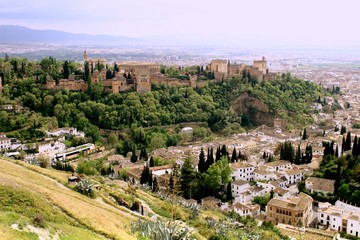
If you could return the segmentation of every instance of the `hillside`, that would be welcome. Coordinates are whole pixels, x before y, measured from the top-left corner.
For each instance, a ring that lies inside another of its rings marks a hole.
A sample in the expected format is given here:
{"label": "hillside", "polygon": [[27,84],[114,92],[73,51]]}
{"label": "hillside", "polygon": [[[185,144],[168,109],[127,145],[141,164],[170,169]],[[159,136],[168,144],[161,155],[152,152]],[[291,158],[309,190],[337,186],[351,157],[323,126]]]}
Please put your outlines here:
{"label": "hillside", "polygon": [[[130,239],[154,239],[150,237],[140,237],[140,234],[146,234],[146,224],[152,222],[150,233],[159,233],[171,225],[177,235],[186,229],[188,238],[202,240],[222,236],[228,239],[252,239],[252,236],[256,236],[260,239],[269,239],[287,239],[274,228],[258,227],[254,219],[242,218],[232,214],[225,214],[203,209],[195,212],[179,203],[176,197],[174,206],[171,202],[174,198],[155,194],[138,188],[130,189],[126,183],[118,180],[97,182],[101,178],[95,177],[90,180],[97,183],[101,186],[101,190],[95,190],[96,197],[93,199],[83,195],[71,189],[66,182],[69,174],[51,169],[46,169],[16,161],[0,159],[0,239],[69,239]],[[147,208],[148,213],[145,217],[129,209],[130,204],[139,203]],[[175,221],[169,222],[173,211]],[[239,228],[237,222],[243,223],[244,228]],[[154,237],[159,240],[165,238]],[[165,226],[162,230],[159,226]]]}
{"label": "hillside", "polygon": [[[18,225],[20,229],[25,229],[29,225],[34,225],[34,219],[38,216],[43,219],[46,230],[53,236],[57,235],[62,239],[103,239],[103,237],[117,239],[135,239],[127,225],[136,218],[129,213],[113,207],[100,201],[93,200],[70,189],[57,180],[61,180],[65,181],[67,175],[52,170],[42,169],[36,169],[36,167],[21,165],[1,159],[0,162],[0,204],[1,213],[0,234],[0,239],[34,239],[34,233],[30,233],[23,230],[15,230],[14,224]],[[40,170],[41,172],[36,172],[33,170]]]}

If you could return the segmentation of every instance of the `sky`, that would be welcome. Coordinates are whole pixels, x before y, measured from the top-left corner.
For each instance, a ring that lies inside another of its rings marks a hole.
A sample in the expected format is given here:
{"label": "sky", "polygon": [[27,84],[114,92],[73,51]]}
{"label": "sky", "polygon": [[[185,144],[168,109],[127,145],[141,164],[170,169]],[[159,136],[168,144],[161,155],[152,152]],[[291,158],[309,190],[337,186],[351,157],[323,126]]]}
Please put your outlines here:
{"label": "sky", "polygon": [[166,40],[173,39],[180,41],[191,41],[197,44],[205,43],[223,43],[243,45],[276,46],[308,46],[344,48],[360,47],[360,1],[356,0],[260,0],[217,0],[90,0],[0,0],[0,24],[20,25],[35,29],[49,29],[60,30],[74,33],[103,34],[143,38],[143,37]]}

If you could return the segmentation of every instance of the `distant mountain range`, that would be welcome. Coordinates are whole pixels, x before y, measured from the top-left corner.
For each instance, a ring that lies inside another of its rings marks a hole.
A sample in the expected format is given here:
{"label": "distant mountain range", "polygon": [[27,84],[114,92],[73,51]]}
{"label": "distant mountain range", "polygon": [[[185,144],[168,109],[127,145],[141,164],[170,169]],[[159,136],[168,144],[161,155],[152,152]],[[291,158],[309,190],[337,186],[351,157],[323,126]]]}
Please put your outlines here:
{"label": "distant mountain range", "polygon": [[112,44],[129,44],[138,43],[143,40],[139,39],[121,36],[98,35],[80,34],[75,34],[62,31],[52,30],[36,30],[21,26],[7,25],[0,25],[0,43],[73,43],[96,44],[105,44],[103,43]]}

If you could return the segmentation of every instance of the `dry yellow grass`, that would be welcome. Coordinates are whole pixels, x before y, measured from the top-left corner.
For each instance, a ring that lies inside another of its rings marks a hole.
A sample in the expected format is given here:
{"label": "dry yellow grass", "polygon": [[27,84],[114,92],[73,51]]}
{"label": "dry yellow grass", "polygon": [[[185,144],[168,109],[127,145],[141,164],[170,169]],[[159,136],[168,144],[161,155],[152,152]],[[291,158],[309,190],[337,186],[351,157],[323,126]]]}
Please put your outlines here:
{"label": "dry yellow grass", "polygon": [[[9,161],[0,159],[0,183],[5,185],[14,186],[21,188],[25,188],[32,191],[40,193],[55,205],[59,207],[68,214],[89,228],[97,232],[115,239],[136,239],[136,237],[131,234],[129,223],[136,218],[130,214],[103,203],[98,202],[69,189],[45,175],[49,175],[56,179],[63,180],[63,174],[58,174],[53,171],[46,169],[35,169],[40,171],[34,172],[34,171],[35,166],[25,167],[21,165],[15,164]],[[42,172],[44,175],[36,172]]]}
{"label": "dry yellow grass", "polygon": [[[301,239],[304,240],[329,240],[333,239],[333,238],[325,236],[317,235],[319,234],[314,234],[306,232],[307,233],[301,233]],[[300,239],[300,237],[299,232],[282,229],[280,229],[281,232],[286,235],[290,237],[292,237],[296,239]]]}
{"label": "dry yellow grass", "polygon": [[[70,174],[65,172],[59,171],[57,171],[53,169],[40,168],[40,167],[25,163],[23,162],[17,161],[13,163],[15,163],[20,165],[31,170],[42,174],[50,177],[62,183],[66,183]],[[12,160],[11,162],[13,162]]]}

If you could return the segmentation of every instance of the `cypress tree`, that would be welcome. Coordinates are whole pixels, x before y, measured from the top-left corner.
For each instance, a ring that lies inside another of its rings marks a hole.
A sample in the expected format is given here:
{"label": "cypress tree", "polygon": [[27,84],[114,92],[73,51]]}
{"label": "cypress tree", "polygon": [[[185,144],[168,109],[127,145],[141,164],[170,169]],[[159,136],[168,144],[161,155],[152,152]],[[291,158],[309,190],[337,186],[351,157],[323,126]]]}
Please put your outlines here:
{"label": "cypress tree", "polygon": [[132,153],[132,155],[130,159],[131,162],[134,163],[138,160],[138,158],[134,150]]}
{"label": "cypress tree", "polygon": [[68,79],[70,74],[69,71],[68,61],[65,61],[63,65],[63,77],[64,79]]}
{"label": "cypress tree", "polygon": [[199,155],[199,158],[198,169],[200,173],[204,173],[207,169],[206,170],[206,165],[205,156],[203,148],[202,147]]}
{"label": "cypress tree", "polygon": [[239,150],[238,156],[237,160],[241,161],[244,160],[243,153],[242,155],[241,150]]}
{"label": "cypress tree", "polygon": [[150,167],[154,167],[155,165],[154,160],[152,155],[150,158],[150,159],[149,163]]}
{"label": "cypress tree", "polygon": [[308,139],[307,131],[306,128],[304,128],[303,133],[302,139],[304,140]]}
{"label": "cypress tree", "polygon": [[306,148],[305,153],[305,157],[303,163],[311,163],[312,157],[312,147],[311,145],[307,145]]}
{"label": "cypress tree", "polygon": [[147,182],[148,186],[152,187],[153,177],[152,178],[152,173],[149,169],[149,172]]}
{"label": "cypress tree", "polygon": [[233,163],[236,162],[237,158],[237,155],[235,147],[234,147],[231,158],[231,162]]}
{"label": "cypress tree", "polygon": [[221,156],[227,156],[228,154],[227,149],[225,144],[223,144],[221,150]]}
{"label": "cypress tree", "polygon": [[221,156],[221,150],[219,145],[216,150],[215,159],[216,161],[220,160]]}
{"label": "cypress tree", "polygon": [[148,159],[148,155],[145,147],[141,147],[143,148],[141,149],[139,158],[144,160],[147,161]]}
{"label": "cypress tree", "polygon": [[149,182],[150,172],[149,166],[146,164],[143,169],[143,170],[141,174],[140,180],[140,184],[145,184]]}
{"label": "cypress tree", "polygon": [[337,176],[335,180],[334,187],[334,195],[336,195],[341,184],[341,161],[342,160],[338,159],[337,164],[337,174],[336,174]]}
{"label": "cypress tree", "polygon": [[344,152],[346,148],[345,137],[346,136],[343,136],[342,141],[342,154]]}
{"label": "cypress tree", "polygon": [[227,201],[231,201],[233,199],[232,194],[231,183],[230,181],[227,185],[226,193],[226,197]]}
{"label": "cypress tree", "polygon": [[300,165],[301,163],[301,152],[300,145],[299,143],[298,148],[296,152],[294,162],[296,165]]}
{"label": "cypress tree", "polygon": [[347,135],[345,143],[345,151],[350,150],[351,150],[351,132],[348,132]]}
{"label": "cypress tree", "polygon": [[345,126],[341,126],[341,130],[340,134],[342,135],[346,133],[346,127]]}
{"label": "cypress tree", "polygon": [[212,146],[210,150],[210,154],[209,161],[210,159],[209,166],[210,166],[215,162],[214,157],[213,147]]}
{"label": "cypress tree", "polygon": [[157,179],[158,178],[154,177],[152,187],[152,192],[157,192],[158,190],[158,186]]}
{"label": "cypress tree", "polygon": [[355,158],[356,157],[359,155],[358,150],[358,145],[357,147],[358,141],[357,135],[355,135],[354,141],[352,149],[352,154]]}

